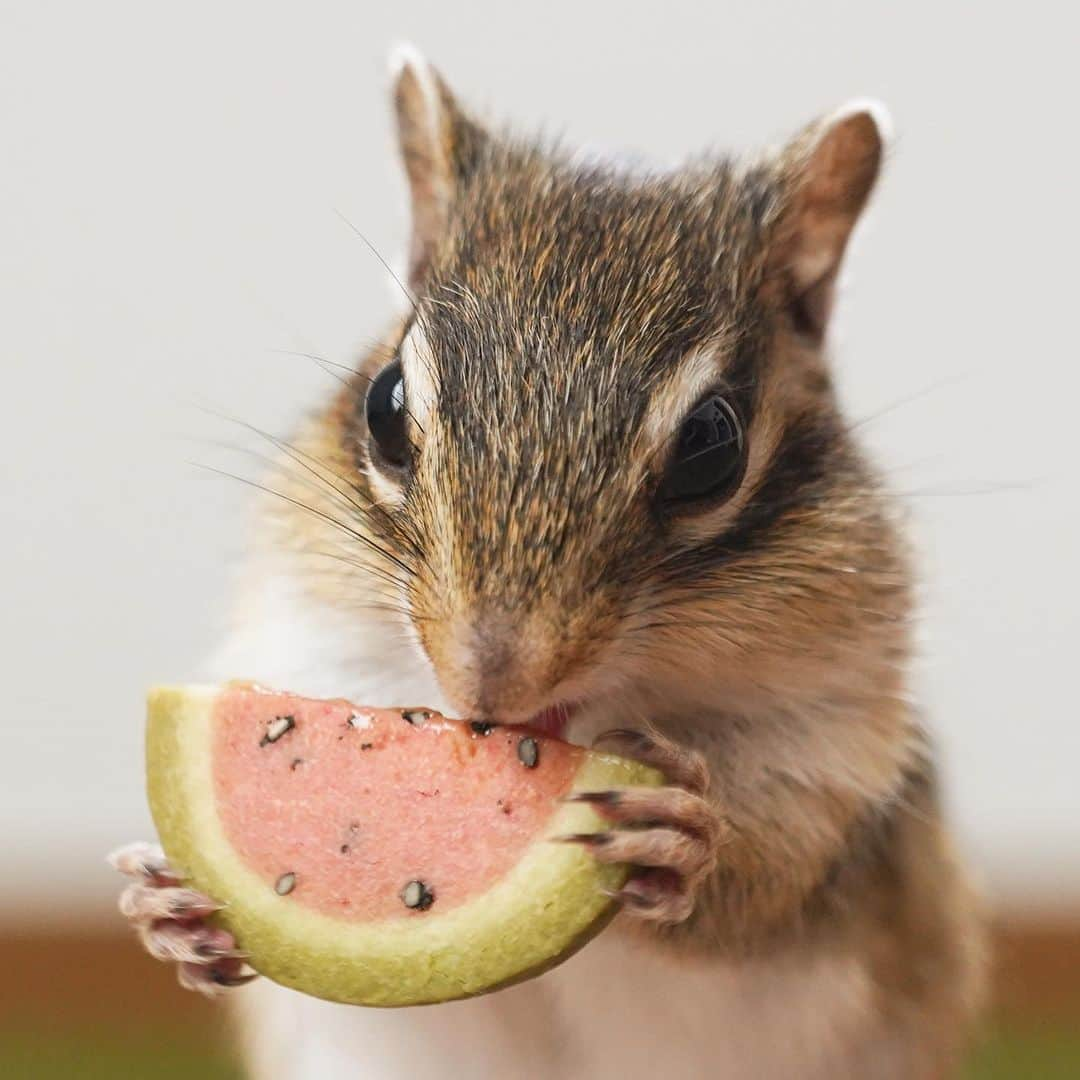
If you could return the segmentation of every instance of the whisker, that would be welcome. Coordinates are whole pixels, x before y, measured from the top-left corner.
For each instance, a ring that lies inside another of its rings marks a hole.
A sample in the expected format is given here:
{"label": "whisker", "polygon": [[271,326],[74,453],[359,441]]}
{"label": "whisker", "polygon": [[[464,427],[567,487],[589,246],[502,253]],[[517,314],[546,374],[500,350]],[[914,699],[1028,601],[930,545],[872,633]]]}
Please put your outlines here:
{"label": "whisker", "polygon": [[971,376],[955,374],[940,378],[918,390],[914,391],[871,413],[866,415],[850,424],[846,429],[849,433],[904,406],[915,402],[947,386],[969,380]]}
{"label": "whisker", "polygon": [[[356,511],[363,513],[371,508],[372,501],[366,492],[346,477],[340,475],[325,462],[291,443],[272,434],[249,422],[210,410],[204,410],[211,415],[241,427],[260,437],[290,457],[299,465],[314,475],[329,488],[338,493]],[[305,458],[321,468],[350,489],[357,497],[367,502],[361,502],[348,491],[343,491],[300,459]]]}
{"label": "whisker", "polygon": [[376,567],[357,558],[337,553],[320,550],[313,550],[311,554],[340,562],[351,567],[361,570],[365,573],[379,578],[382,582],[395,588],[399,594],[404,591],[407,586],[407,582],[397,578],[382,568]]}
{"label": "whisker", "polygon": [[199,438],[191,440],[201,445],[223,450],[253,459],[266,467],[274,473],[278,473],[290,483],[298,483],[316,495],[324,496],[328,495],[340,509],[351,512],[361,509],[358,505],[339,494],[338,489],[323,478],[315,475],[314,481],[311,476],[289,468],[290,460],[273,457],[256,449],[225,441]]}
{"label": "whisker", "polygon": [[405,285],[372,243],[343,212],[336,208],[334,212],[360,239],[390,275],[408,301],[411,309],[415,313],[418,306],[418,301],[416,297]]}
{"label": "whisker", "polygon": [[[356,379],[369,386],[373,383],[374,378],[351,366],[329,360],[316,354],[293,350],[283,350],[277,349],[271,351],[277,354],[294,356],[309,359],[322,369],[326,373],[347,388],[352,388],[352,381],[328,369],[332,366],[348,373],[352,378]],[[406,405],[403,406],[405,414],[410,418],[422,435],[426,434],[414,413]],[[388,360],[396,357],[396,350],[381,345],[385,350],[385,355]],[[413,446],[414,452],[417,447]]]}
{"label": "whisker", "polygon": [[193,466],[234,480],[267,494],[275,496],[296,507],[309,513],[365,545],[400,568],[408,574],[412,572],[410,567],[398,557],[383,548],[370,538],[345,524],[332,516],[301,501],[260,483],[216,467],[197,462],[188,462]]}

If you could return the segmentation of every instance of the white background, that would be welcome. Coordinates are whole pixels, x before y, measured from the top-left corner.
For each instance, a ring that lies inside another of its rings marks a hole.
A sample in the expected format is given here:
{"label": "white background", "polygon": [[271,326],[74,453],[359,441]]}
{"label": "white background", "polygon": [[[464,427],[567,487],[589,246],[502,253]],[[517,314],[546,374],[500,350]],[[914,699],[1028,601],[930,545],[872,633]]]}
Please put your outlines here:
{"label": "white background", "polygon": [[1078,394],[1076,38],[1048,3],[1005,18],[984,4],[732,3],[361,4],[221,4],[9,3],[0,4],[0,665],[4,671],[0,750],[0,915],[108,919],[115,886],[100,857],[114,843],[151,834],[141,795],[141,696],[147,683],[192,678],[221,628],[223,589],[242,542],[243,488],[186,464],[190,459],[242,470],[250,465],[212,443],[238,441],[239,431],[206,408],[286,433],[292,417],[335,383],[297,349],[347,363],[391,309],[384,269],[336,214],[346,214],[388,258],[398,261],[406,224],[385,104],[385,50],[411,37],[440,65],[460,94],[489,115],[599,146],[639,149],[665,160],[711,145],[745,148],[776,139],[852,96],[873,95],[889,103],[899,132],[885,181],[853,253],[834,338],[844,397],[874,450],[911,510],[926,572],[925,658],[918,679],[944,751],[958,832],[999,900],[1015,907],[1080,905],[1080,740],[1076,701],[1079,508],[1074,422]]}

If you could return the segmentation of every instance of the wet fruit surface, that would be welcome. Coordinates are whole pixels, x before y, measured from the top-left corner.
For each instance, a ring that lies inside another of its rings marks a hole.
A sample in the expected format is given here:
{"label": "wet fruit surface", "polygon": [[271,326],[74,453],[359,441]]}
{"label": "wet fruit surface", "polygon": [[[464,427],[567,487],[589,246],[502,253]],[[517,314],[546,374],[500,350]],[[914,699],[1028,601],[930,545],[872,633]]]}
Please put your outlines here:
{"label": "wet fruit surface", "polygon": [[543,829],[581,764],[581,748],[515,728],[476,726],[421,709],[381,710],[359,708],[345,701],[319,701],[243,688],[228,688],[217,700],[213,728],[213,779],[219,819],[235,852],[278,894],[326,914],[366,921],[384,918],[424,918],[428,910],[444,912],[483,892],[512,868]]}

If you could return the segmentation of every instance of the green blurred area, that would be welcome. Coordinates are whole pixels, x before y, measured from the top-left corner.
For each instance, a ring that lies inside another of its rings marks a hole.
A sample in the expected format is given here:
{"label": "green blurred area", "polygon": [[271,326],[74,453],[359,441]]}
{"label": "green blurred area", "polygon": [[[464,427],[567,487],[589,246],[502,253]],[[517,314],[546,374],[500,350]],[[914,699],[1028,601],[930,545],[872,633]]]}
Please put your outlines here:
{"label": "green blurred area", "polygon": [[218,1047],[200,1044],[187,1033],[165,1032],[147,1032],[135,1038],[120,1036],[112,1033],[40,1030],[36,1031],[0,1031],[0,1076],[7,1080],[166,1080],[242,1080],[241,1072]]}
{"label": "green blurred area", "polygon": [[[143,1033],[136,1039],[90,1033],[43,1031],[0,1032],[0,1075],[7,1080],[207,1080],[242,1080],[241,1072],[222,1050],[196,1044],[192,1037],[171,1032]],[[964,1080],[1077,1080],[1080,1076],[1080,1031],[1063,1029],[1038,1031],[1017,1029],[995,1033],[979,1048]]]}
{"label": "green blurred area", "polygon": [[966,1080],[1080,1080],[1080,1028],[1063,1028],[1000,1030],[989,1036],[977,1050],[966,1076]]}

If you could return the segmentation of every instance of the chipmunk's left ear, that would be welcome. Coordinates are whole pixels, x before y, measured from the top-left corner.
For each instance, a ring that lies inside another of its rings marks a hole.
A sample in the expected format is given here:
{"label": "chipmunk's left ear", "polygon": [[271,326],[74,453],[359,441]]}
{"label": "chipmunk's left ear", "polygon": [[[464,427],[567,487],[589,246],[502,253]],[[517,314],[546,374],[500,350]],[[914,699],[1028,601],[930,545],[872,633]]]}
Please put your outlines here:
{"label": "chipmunk's left ear", "polygon": [[486,144],[487,134],[460,107],[442,76],[411,46],[401,45],[391,53],[392,96],[400,151],[410,191],[412,218],[412,235],[409,259],[409,280],[414,287],[421,282],[428,268],[432,252],[445,231],[451,206],[458,188],[471,174]]}
{"label": "chipmunk's left ear", "polygon": [[835,282],[851,232],[867,202],[878,175],[892,128],[887,111],[877,103],[855,102],[805,129],[785,150],[780,161],[787,196],[770,246],[768,287],[788,306],[797,329],[818,340],[825,335]]}

